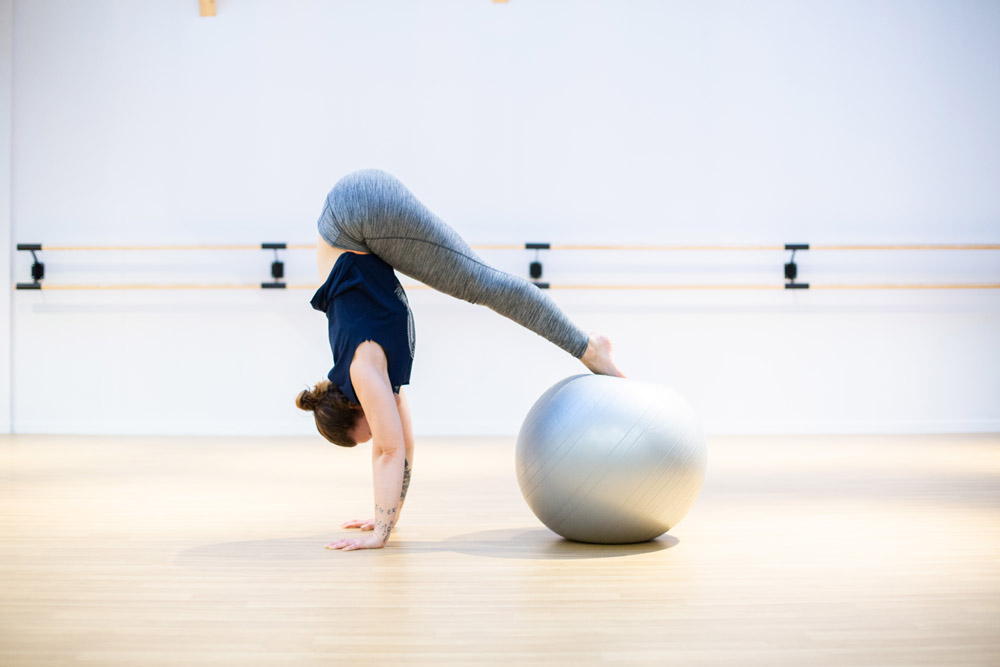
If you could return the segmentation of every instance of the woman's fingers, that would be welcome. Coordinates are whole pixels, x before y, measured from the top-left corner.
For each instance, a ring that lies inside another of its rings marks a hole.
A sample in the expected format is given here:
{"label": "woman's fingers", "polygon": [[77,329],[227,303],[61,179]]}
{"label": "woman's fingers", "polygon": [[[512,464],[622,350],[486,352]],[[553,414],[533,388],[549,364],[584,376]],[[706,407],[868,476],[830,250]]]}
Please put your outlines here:
{"label": "woman's fingers", "polygon": [[384,543],[378,540],[373,535],[360,538],[339,540],[328,544],[325,548],[333,550],[338,549],[345,551],[360,549],[380,548],[384,547]]}
{"label": "woman's fingers", "polygon": [[355,540],[341,540],[329,544],[324,548],[333,550],[338,549],[342,549],[347,550],[350,546],[356,542]]}
{"label": "woman's fingers", "polygon": [[348,551],[363,548],[367,548],[364,542],[357,540],[343,540],[326,545],[325,549]]}
{"label": "woman's fingers", "polygon": [[373,530],[374,526],[374,519],[363,520],[353,519],[342,524],[340,528],[359,528],[364,531],[367,530]]}

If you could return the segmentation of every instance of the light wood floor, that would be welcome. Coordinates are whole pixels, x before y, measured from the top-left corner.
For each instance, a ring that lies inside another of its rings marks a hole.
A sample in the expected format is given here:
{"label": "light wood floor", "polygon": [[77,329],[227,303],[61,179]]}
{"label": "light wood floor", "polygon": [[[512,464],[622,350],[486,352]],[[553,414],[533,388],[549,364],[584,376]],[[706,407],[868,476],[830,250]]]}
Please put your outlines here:
{"label": "light wood floor", "polygon": [[340,660],[370,664],[426,664],[915,665],[1000,665],[1000,436],[911,437],[712,438],[707,483],[691,514],[666,537],[647,545],[602,547],[568,543],[542,528],[520,498],[513,469],[513,439],[449,439],[418,442],[412,486],[399,528],[386,550],[346,553],[323,550],[345,519],[370,515],[369,450],[343,451],[313,439],[112,438],[108,437],[0,437],[0,665],[328,665]]}

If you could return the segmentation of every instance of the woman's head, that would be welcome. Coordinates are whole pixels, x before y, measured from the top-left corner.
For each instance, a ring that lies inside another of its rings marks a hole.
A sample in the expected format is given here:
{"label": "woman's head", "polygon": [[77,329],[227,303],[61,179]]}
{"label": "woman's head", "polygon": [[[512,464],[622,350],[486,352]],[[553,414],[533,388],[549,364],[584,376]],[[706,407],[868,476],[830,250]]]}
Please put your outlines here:
{"label": "woman's head", "polygon": [[371,433],[362,408],[348,399],[342,391],[326,379],[315,385],[314,389],[302,391],[296,398],[296,406],[303,410],[314,412],[314,416],[318,431],[330,442],[345,447],[353,447],[360,442],[364,442],[371,438]]}

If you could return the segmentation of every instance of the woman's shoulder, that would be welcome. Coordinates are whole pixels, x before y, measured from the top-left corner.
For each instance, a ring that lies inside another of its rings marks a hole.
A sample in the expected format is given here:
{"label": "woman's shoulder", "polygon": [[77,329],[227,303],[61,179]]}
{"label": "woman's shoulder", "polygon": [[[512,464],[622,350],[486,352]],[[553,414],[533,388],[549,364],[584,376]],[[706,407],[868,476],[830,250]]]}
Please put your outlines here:
{"label": "woman's shoulder", "polygon": [[373,340],[364,340],[357,345],[352,360],[352,367],[354,364],[380,367],[384,367],[387,362],[387,356],[381,344]]}
{"label": "woman's shoulder", "polygon": [[388,386],[388,360],[382,345],[369,339],[360,343],[356,349],[348,371],[355,393],[364,393],[363,389],[359,392],[361,385],[375,384]]}

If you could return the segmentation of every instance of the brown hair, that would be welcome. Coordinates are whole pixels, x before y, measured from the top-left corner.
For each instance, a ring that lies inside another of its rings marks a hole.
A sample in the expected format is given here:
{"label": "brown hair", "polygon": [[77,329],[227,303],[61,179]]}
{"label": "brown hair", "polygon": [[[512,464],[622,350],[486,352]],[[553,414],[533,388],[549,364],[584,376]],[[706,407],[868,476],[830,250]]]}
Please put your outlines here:
{"label": "brown hair", "polygon": [[354,447],[357,443],[349,434],[363,413],[361,406],[351,402],[341,390],[326,379],[317,383],[313,389],[303,391],[296,397],[296,406],[302,410],[313,411],[318,432],[332,443],[345,447]]}

